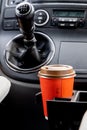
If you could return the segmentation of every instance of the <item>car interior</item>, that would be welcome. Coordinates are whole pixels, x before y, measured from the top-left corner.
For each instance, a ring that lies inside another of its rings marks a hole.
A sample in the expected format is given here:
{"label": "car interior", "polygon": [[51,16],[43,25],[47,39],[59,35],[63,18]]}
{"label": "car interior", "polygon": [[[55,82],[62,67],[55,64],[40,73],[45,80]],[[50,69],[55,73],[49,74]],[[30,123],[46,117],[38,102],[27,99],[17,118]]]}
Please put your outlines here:
{"label": "car interior", "polygon": [[[87,109],[87,0],[0,0],[0,78],[0,125],[3,130],[9,129],[7,130],[86,130],[87,126],[87,121],[82,120],[87,114],[84,115]],[[76,75],[74,79],[73,94],[71,98],[56,98],[51,100],[47,100],[47,106],[48,116],[49,117],[45,118],[43,110],[42,94],[40,82],[38,73],[43,66],[54,65],[69,65],[73,67],[75,71]]]}

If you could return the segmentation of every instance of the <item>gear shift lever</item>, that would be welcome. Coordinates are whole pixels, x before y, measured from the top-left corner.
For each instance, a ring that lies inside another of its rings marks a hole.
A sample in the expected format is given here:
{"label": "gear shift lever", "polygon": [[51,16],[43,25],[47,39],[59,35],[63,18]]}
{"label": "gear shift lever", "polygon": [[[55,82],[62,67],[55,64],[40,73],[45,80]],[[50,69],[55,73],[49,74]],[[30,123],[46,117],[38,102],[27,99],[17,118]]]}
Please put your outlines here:
{"label": "gear shift lever", "polygon": [[29,41],[35,40],[34,31],[34,26],[35,28],[34,23],[34,7],[32,6],[33,5],[27,2],[25,2],[18,4],[16,7],[16,14],[18,21],[20,29],[20,30],[23,34],[25,39]]}
{"label": "gear shift lever", "polygon": [[40,54],[38,52],[36,45],[36,39],[34,35],[34,27],[35,29],[34,20],[34,9],[33,5],[28,2],[23,2],[19,4],[16,6],[16,12],[15,10],[17,18],[19,24],[20,30],[24,36],[24,45],[27,46],[25,50],[25,47],[23,51],[21,51],[22,53],[20,58],[21,60],[23,56],[25,59],[25,55],[26,57],[28,53],[28,55],[31,54],[31,58],[33,61],[33,57],[35,61],[36,59],[36,62],[40,62]]}
{"label": "gear shift lever", "polygon": [[15,70],[21,73],[34,72],[38,69],[43,65],[49,63],[53,57],[54,56],[55,48],[53,41],[50,38],[50,37],[45,34],[41,32],[35,32],[34,17],[34,8],[32,4],[24,1],[24,2],[21,3],[17,5],[15,9],[15,13],[17,18],[20,30],[20,31],[23,35],[20,34],[15,37],[9,42],[7,47],[5,51],[5,55],[6,61],[9,67],[13,70]]}

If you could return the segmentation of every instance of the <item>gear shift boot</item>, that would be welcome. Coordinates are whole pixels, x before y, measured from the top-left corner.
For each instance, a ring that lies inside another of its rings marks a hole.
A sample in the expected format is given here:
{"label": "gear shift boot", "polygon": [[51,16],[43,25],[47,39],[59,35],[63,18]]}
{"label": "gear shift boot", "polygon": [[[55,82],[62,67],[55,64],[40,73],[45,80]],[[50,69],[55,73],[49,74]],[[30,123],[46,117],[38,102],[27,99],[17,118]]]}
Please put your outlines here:
{"label": "gear shift boot", "polygon": [[[39,32],[35,32],[35,36],[37,40],[36,45],[30,46],[33,43],[29,44],[29,47],[25,44],[24,40],[24,36],[21,34],[17,36],[9,42],[5,52],[6,61],[8,65],[11,69],[15,69],[17,72],[17,70],[21,72],[30,72],[34,71],[33,72],[40,68],[42,65],[47,64],[50,62],[54,55],[55,51],[54,43],[52,41],[48,36],[44,34]],[[40,60],[38,54],[39,52],[40,58]],[[38,53],[37,52],[38,50]]]}

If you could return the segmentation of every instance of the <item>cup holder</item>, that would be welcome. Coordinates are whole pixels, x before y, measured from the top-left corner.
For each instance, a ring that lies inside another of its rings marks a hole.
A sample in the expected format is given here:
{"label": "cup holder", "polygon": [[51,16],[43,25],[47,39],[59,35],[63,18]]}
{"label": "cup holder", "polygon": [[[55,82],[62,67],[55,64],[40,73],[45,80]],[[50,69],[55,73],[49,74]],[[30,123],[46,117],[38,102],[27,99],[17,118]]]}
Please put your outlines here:
{"label": "cup holder", "polygon": [[48,115],[48,119],[50,130],[57,130],[55,129],[64,130],[78,130],[83,116],[84,114],[87,110],[87,92],[85,91],[75,91],[75,92],[72,98],[70,99],[72,100],[68,99],[64,98],[66,99],[50,100],[47,101]]}
{"label": "cup holder", "polygon": [[46,34],[39,32],[35,32],[35,36],[37,41],[36,44],[37,49],[40,56],[41,60],[40,62],[35,61],[34,57],[31,56],[31,54],[27,53],[25,57],[23,57],[23,54],[21,57],[22,52],[25,51],[25,47],[24,38],[22,34],[20,34],[15,37],[8,43],[6,48],[5,51],[5,55],[6,63],[10,69],[11,69],[18,72],[24,73],[37,71],[40,67],[44,65],[49,63],[52,59],[54,55],[55,51],[55,47],[53,42]]}
{"label": "cup holder", "polygon": [[86,102],[87,104],[87,92],[85,91],[78,91],[75,97],[74,101],[77,102]]}

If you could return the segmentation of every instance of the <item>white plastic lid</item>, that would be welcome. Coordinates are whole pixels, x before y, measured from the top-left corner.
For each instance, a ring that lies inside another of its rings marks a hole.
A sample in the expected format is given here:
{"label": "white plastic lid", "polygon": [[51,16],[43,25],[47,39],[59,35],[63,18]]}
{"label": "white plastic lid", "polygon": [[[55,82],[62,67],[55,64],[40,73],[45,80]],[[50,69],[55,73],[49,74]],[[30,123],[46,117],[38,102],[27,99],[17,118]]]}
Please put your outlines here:
{"label": "white plastic lid", "polygon": [[75,77],[76,73],[75,75],[75,71],[72,66],[68,65],[58,64],[53,64],[55,65],[50,65],[42,66],[38,74],[41,78],[42,76],[46,77],[59,78],[64,78],[71,77]]}

